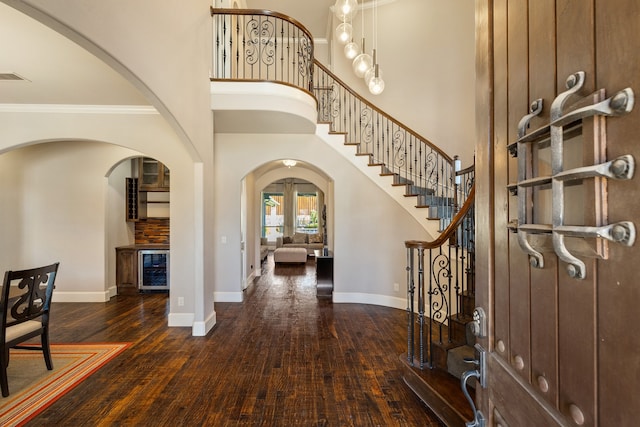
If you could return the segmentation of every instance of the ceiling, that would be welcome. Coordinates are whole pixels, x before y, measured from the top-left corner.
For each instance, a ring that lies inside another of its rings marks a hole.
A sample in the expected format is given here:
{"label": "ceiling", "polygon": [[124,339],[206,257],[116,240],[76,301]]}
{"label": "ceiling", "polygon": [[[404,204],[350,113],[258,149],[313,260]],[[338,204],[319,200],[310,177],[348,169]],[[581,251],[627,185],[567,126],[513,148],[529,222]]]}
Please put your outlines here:
{"label": "ceiling", "polygon": [[[70,40],[0,1],[0,40],[19,40],[19,43],[0,43],[0,74],[16,74],[25,80],[5,80],[0,78],[0,104],[59,104],[82,105],[148,105],[149,103],[138,90],[106,64]],[[336,0],[245,0],[249,8],[273,10],[294,17],[308,29],[316,39],[326,39],[331,12],[329,8],[334,4]]]}
{"label": "ceiling", "polygon": [[0,74],[15,73],[26,80],[0,80],[0,104],[62,104],[111,105],[148,105],[147,101],[133,86],[106,64],[73,42],[22,13],[0,2],[0,40],[9,41],[20,41],[0,43]]}

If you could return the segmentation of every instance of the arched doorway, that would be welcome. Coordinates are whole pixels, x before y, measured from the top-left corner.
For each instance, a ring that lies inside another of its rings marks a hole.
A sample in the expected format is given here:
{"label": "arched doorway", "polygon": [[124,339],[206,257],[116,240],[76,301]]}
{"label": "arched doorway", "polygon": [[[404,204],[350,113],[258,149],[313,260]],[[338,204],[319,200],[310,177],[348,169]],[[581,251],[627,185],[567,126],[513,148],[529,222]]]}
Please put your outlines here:
{"label": "arched doorway", "polygon": [[[275,238],[286,233],[293,235],[296,231],[323,234],[325,244],[331,248],[333,241],[333,180],[325,172],[308,162],[297,160],[295,166],[285,166],[282,159],[264,163],[245,176],[241,183],[244,190],[241,205],[242,216],[240,232],[246,243],[240,247],[243,251],[242,284],[243,289],[247,287],[253,277],[261,275],[261,237],[267,237],[267,244],[271,249],[275,248]],[[265,201],[271,193],[282,193],[283,206],[280,210],[276,207],[274,211],[265,212]],[[292,204],[286,208],[291,212],[289,226],[285,227],[283,213],[282,217],[282,225],[278,225],[280,212],[284,209],[285,186],[289,186],[287,199]],[[326,211],[326,219],[322,219],[322,211]],[[299,206],[298,213],[294,212],[294,206]],[[298,194],[302,200],[297,202]],[[266,225],[269,229],[263,229]]]}

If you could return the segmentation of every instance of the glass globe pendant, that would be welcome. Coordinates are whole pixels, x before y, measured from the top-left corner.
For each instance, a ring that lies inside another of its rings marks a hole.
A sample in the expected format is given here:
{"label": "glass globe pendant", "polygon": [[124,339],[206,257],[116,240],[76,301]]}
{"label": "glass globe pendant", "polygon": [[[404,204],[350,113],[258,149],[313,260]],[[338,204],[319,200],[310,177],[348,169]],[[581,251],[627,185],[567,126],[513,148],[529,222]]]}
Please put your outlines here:
{"label": "glass globe pendant", "polygon": [[372,67],[367,70],[364,76],[364,80],[366,85],[368,87],[371,81],[375,76],[376,78],[376,73],[378,73],[377,77],[378,77],[382,78],[383,74],[381,70],[377,66],[378,63],[377,58],[377,53],[376,49],[373,49],[373,53],[372,57],[373,59],[373,63]]}
{"label": "glass globe pendant", "polygon": [[373,65],[373,60],[371,55],[364,53],[365,51],[364,38],[362,44],[362,53],[356,56],[352,64],[353,70],[357,77],[363,78],[365,74]]}
{"label": "glass globe pendant", "polygon": [[334,13],[337,18],[341,21],[350,21],[356,15],[357,11],[357,0],[337,0],[334,6]]}
{"label": "glass globe pendant", "polygon": [[348,23],[344,22],[337,26],[335,31],[335,35],[337,39],[340,43],[345,44],[352,38],[352,25]]}
{"label": "glass globe pendant", "polygon": [[360,54],[360,48],[358,44],[352,41],[350,41],[350,42],[346,44],[344,49],[345,55],[347,58],[352,60],[357,56]]}
{"label": "glass globe pendant", "polygon": [[368,84],[369,91],[374,95],[378,95],[384,91],[385,84],[383,79],[379,75],[379,67],[377,63],[373,67],[375,71],[373,77]]}
{"label": "glass globe pendant", "polygon": [[353,70],[357,77],[363,78],[366,72],[372,67],[373,63],[372,59],[370,55],[365,53],[362,53],[356,57],[353,62]]}

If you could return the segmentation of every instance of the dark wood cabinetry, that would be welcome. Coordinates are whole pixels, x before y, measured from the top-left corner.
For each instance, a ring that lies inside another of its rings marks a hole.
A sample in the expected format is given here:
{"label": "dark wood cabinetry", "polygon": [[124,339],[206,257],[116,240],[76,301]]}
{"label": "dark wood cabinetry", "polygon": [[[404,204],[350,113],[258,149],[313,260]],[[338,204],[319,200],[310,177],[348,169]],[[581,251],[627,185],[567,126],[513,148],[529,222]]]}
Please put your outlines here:
{"label": "dark wood cabinetry", "polygon": [[170,187],[170,171],[164,164],[154,159],[146,157],[139,158],[138,177],[140,191],[169,191]]}
{"label": "dark wood cabinetry", "polygon": [[129,294],[138,292],[138,250],[131,247],[122,247],[120,248],[116,248],[116,283],[118,291],[118,294]]}
{"label": "dark wood cabinetry", "polygon": [[[169,201],[168,194],[170,190],[170,171],[165,165],[154,159],[146,157],[138,158],[137,177],[126,178],[126,213],[125,217],[128,222],[134,222],[149,217],[168,217],[168,205]],[[147,207],[152,204],[153,210]]]}
{"label": "dark wood cabinetry", "polygon": [[138,178],[125,178],[126,194],[126,211],[125,215],[126,221],[134,222],[146,218],[147,214],[146,203],[146,193],[139,191],[138,184]]}
{"label": "dark wood cabinetry", "polygon": [[127,295],[136,294],[140,292],[139,271],[139,255],[141,251],[146,252],[161,252],[166,251],[168,256],[169,244],[133,244],[126,246],[116,247],[116,282],[117,290],[119,295]]}

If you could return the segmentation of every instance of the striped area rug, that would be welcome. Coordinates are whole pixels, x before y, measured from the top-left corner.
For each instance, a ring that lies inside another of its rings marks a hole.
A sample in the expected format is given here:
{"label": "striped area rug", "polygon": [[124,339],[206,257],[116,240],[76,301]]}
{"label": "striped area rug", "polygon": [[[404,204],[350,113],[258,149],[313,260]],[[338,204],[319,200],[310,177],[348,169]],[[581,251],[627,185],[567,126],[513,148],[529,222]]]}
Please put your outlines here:
{"label": "striped area rug", "polygon": [[23,425],[54,402],[127,348],[131,343],[92,343],[88,344],[52,344],[51,348],[54,368],[51,372],[47,370],[42,353],[37,351],[19,350],[11,350],[8,372],[10,396],[4,398],[0,397],[0,426],[6,427]]}

